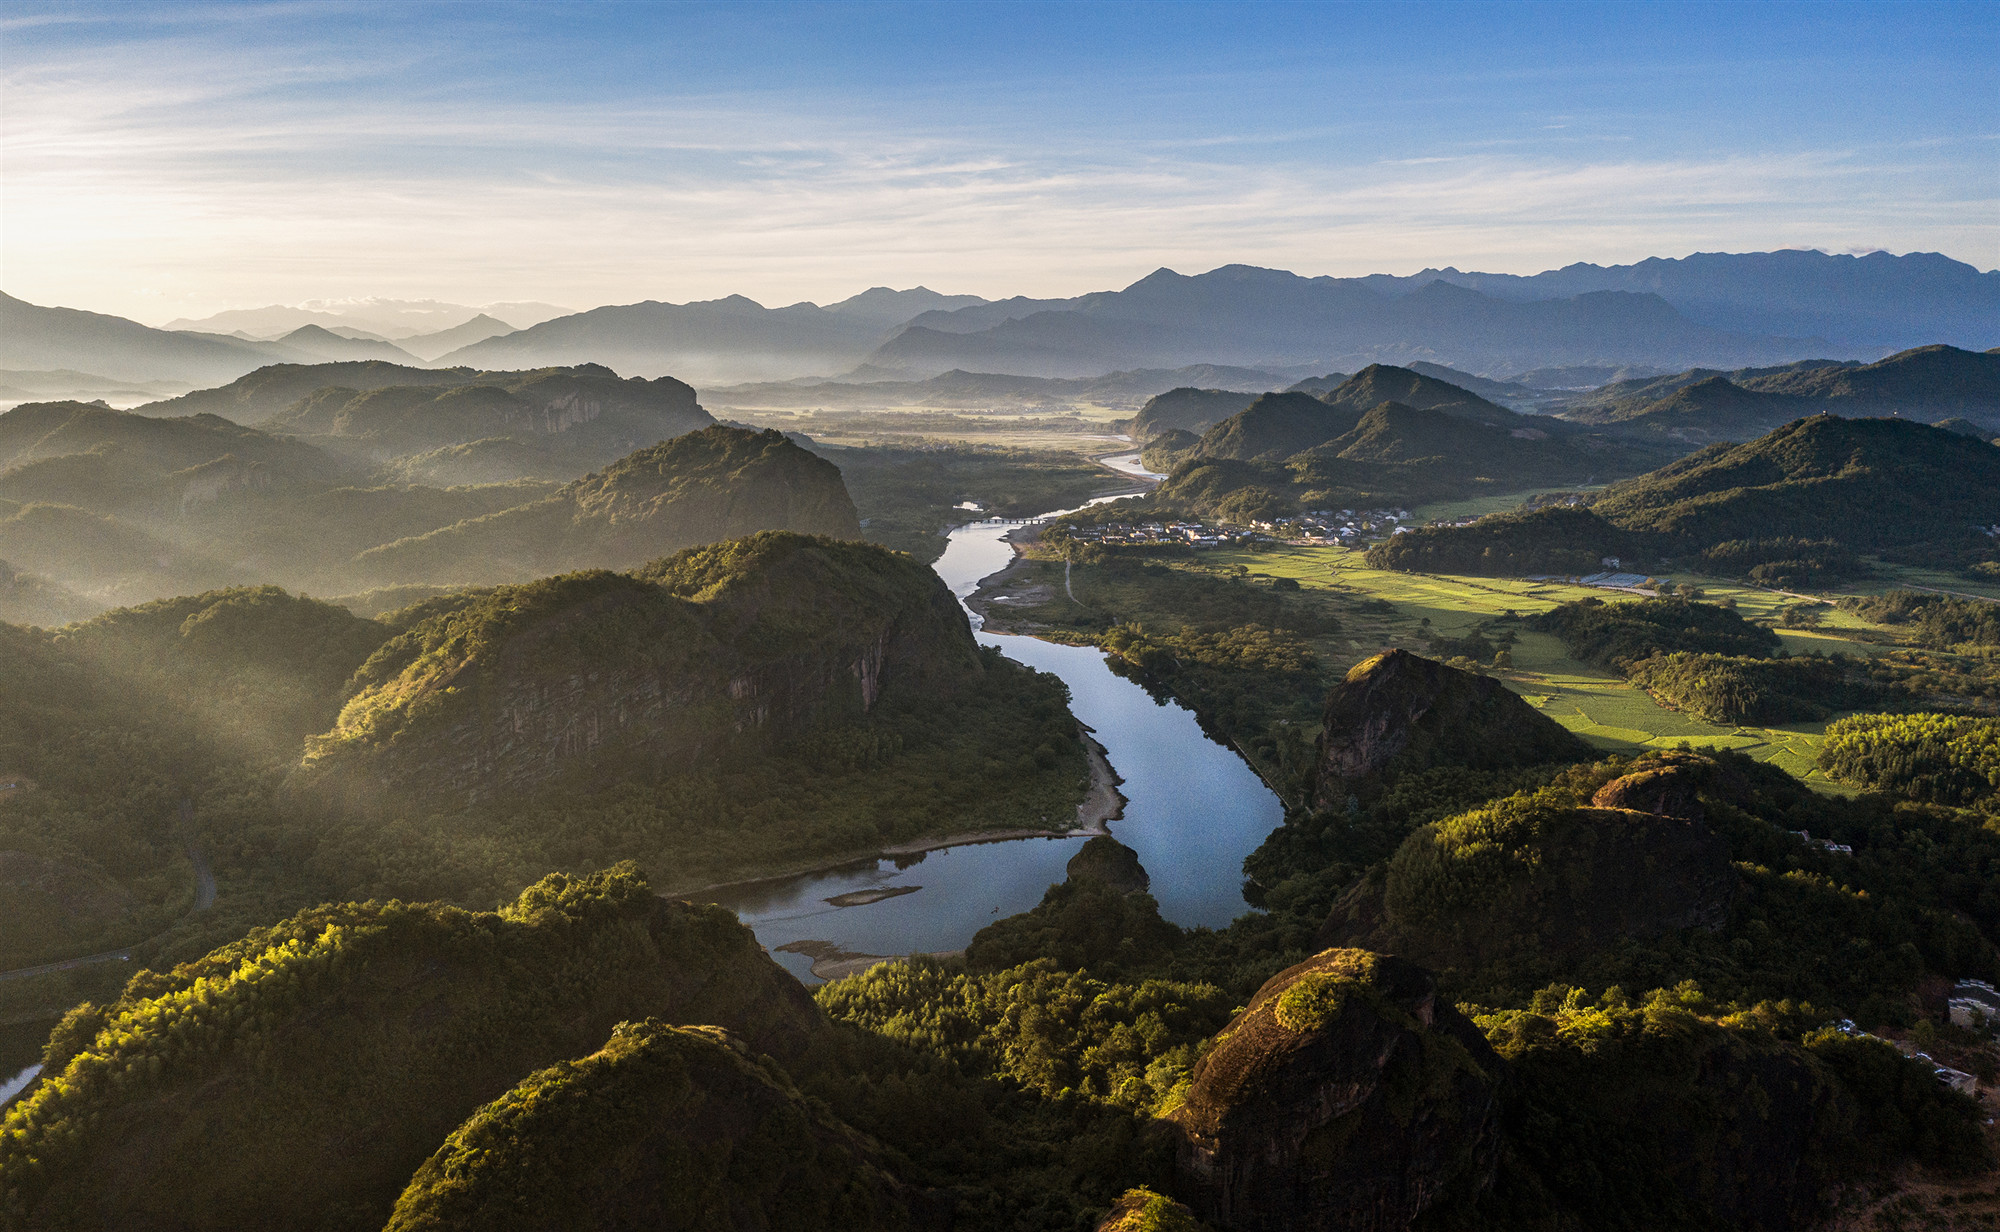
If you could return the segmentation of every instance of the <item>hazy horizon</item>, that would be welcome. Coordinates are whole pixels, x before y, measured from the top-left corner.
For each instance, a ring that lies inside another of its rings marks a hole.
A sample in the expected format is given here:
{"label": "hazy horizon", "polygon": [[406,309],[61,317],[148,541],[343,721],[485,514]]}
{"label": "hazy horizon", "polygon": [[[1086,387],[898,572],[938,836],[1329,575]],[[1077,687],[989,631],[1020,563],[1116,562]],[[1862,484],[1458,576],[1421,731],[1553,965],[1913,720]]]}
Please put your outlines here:
{"label": "hazy horizon", "polygon": [[1988,55],[2000,18],[1989,5],[1389,7],[731,6],[15,5],[5,20],[1,247],[10,295],[158,323],[236,308],[360,297],[592,305],[747,296],[767,305],[834,302],[877,284],[986,296],[1065,296],[1124,286],[1163,265],[1190,274],[1232,262],[1338,276],[1414,272],[1430,265],[1525,275],[1583,260],[1606,265],[1700,251],[1940,252],[1988,271],[2000,261],[2000,70]]}
{"label": "hazy horizon", "polygon": [[[439,295],[378,295],[359,294],[339,297],[306,296],[295,299],[233,302],[202,311],[129,318],[157,328],[182,320],[200,320],[227,313],[279,308],[334,314],[376,305],[430,305],[487,312],[503,317],[508,301],[467,303]],[[1512,269],[1476,268],[1447,261],[1434,261],[1408,268],[1372,268],[1355,274],[1302,270],[1289,271],[1305,277],[1364,277],[1370,274],[1409,277],[1430,269],[1529,276],[1562,268],[1558,266]],[[743,293],[729,291],[719,295],[672,301],[663,295],[642,295],[636,299],[560,305],[537,303],[540,308],[562,307],[567,314],[650,301],[676,303],[711,302]],[[823,308],[888,285],[874,283],[818,300],[780,295],[767,299],[745,295],[766,309],[808,304]],[[1142,270],[1107,285],[1082,287],[1068,295],[1123,289],[1163,267],[1185,275],[1197,275],[1218,267],[1180,268],[1170,265]],[[1796,246],[1773,251],[1807,251],[1839,256],[1864,256],[1888,250],[1870,249],[1837,252],[1821,247]],[[973,293],[946,286],[915,283],[905,286],[887,286],[892,291],[930,290],[947,296]],[[88,303],[51,302],[41,305],[123,315]],[[1640,262],[1651,257],[1677,260],[1703,253],[1658,253],[1634,259]],[[529,320],[507,322],[521,329],[557,314],[537,313]],[[1005,292],[982,297],[991,302],[1026,292]],[[1603,265],[1635,263],[1627,262],[1566,262],[1562,265],[1583,263]],[[1997,269],[1964,261],[1985,274]],[[1948,252],[1935,254],[1954,260],[1964,259]],[[1928,254],[1890,252],[1897,257]],[[0,285],[0,293],[17,294],[9,288]],[[1247,262],[1226,262],[1222,265],[1239,265]],[[1053,295],[1032,298],[1063,298]]]}

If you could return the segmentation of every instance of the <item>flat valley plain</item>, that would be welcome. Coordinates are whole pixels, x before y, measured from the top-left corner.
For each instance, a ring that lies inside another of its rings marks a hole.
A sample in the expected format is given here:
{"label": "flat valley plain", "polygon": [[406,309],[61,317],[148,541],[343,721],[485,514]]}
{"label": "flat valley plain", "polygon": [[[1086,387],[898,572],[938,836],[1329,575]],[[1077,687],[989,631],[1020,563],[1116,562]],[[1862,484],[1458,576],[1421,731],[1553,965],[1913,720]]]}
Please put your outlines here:
{"label": "flat valley plain", "polygon": [[[1481,621],[1512,612],[1527,618],[1583,598],[1618,602],[1624,592],[1554,582],[1385,570],[1368,567],[1364,548],[1279,543],[1258,551],[1208,550],[1168,566],[1213,574],[1293,579],[1340,624],[1339,631],[1310,639],[1328,677],[1336,679],[1351,666],[1392,646],[1427,655],[1427,633],[1462,638]],[[1554,634],[1522,630],[1512,650],[1513,667],[1486,669],[1538,709],[1599,749],[1624,755],[1688,745],[1732,750],[1776,765],[1820,791],[1848,795],[1856,789],[1829,779],[1816,764],[1827,720],[1770,727],[1719,725],[1670,708],[1628,680],[1570,657]],[[1875,657],[1905,644],[1893,631],[1831,606],[1842,595],[1877,594],[1897,589],[1941,590],[2000,601],[2000,587],[1941,572],[1871,561],[1873,575],[1825,593],[1781,591],[1690,573],[1659,579],[1698,586],[1710,602],[1730,601],[1748,620],[1770,622],[1785,608],[1824,602],[1816,628],[1776,628],[1787,653]],[[816,420],[854,425],[828,438],[830,444],[904,444],[937,428],[929,439],[1079,453],[1096,459],[1132,449],[1115,420],[1079,420],[1076,431],[1050,430],[1051,420],[998,413],[990,416],[927,409],[903,422],[895,411],[798,416],[796,430],[814,433]],[[1004,584],[984,589],[978,597],[987,606],[1003,592],[1015,601],[996,605],[999,620],[1008,627],[1058,626],[1078,609],[1067,600],[1061,563],[1026,559]],[[1517,491],[1420,506],[1411,510],[1414,524],[1511,511],[1538,493]],[[1103,417],[1115,408],[1079,408]]]}

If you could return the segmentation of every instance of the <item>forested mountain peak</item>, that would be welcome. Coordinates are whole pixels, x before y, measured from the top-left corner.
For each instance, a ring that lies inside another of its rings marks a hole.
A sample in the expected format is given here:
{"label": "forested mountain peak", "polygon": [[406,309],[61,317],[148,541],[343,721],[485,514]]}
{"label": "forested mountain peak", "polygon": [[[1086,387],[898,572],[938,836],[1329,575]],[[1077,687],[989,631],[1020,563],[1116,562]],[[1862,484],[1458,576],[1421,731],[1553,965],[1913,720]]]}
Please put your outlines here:
{"label": "forested mountain peak", "polygon": [[1463,388],[1407,368],[1372,363],[1322,397],[1331,405],[1346,407],[1361,411],[1392,401],[1421,410],[1440,410],[1457,417],[1495,425],[1516,423],[1520,416]]}
{"label": "forested mountain peak", "polygon": [[1745,445],[1716,444],[1639,478],[1614,485],[1592,505],[1597,514],[1627,529],[1655,531],[1705,542],[1783,536],[1830,538],[1858,547],[1923,542],[1954,542],[1977,527],[2000,523],[2000,452],[1981,440],[1902,419],[1850,419],[1824,414],[1799,419]]}
{"label": "forested mountain peak", "polygon": [[[146,972],[112,1005],[77,1010],[49,1059],[55,1078],[29,1096],[32,1128],[0,1140],[9,1225],[32,1229],[76,1227],[84,1211],[109,1224],[217,1229],[284,1225],[301,1208],[367,1212],[336,1226],[381,1226],[412,1174],[458,1123],[530,1071],[598,1048],[619,1021],[648,1018],[725,1026],[765,1053],[796,1058],[823,1022],[803,991],[724,910],[662,900],[630,865],[589,877],[549,876],[497,913],[398,903],[345,904],[309,910],[165,973]],[[199,1127],[174,1112],[193,1098],[210,1111]],[[288,1096],[272,1104],[274,1083]]]}
{"label": "forested mountain peak", "polygon": [[314,447],[209,414],[169,419],[113,409],[94,403],[66,401],[22,404],[0,414],[0,475],[36,461],[104,451],[132,451],[131,462],[153,472],[178,471],[230,455],[248,462],[261,463],[297,477],[329,478],[341,469],[340,464]]}
{"label": "forested mountain peak", "polygon": [[249,425],[274,417],[319,389],[334,387],[363,391],[390,386],[446,386],[468,383],[473,377],[473,369],[431,370],[373,359],[315,364],[274,364],[260,367],[224,385],[148,404],[142,409],[146,414],[163,417],[208,412]]}
{"label": "forested mountain peak", "polygon": [[1359,420],[1359,410],[1299,392],[1260,394],[1248,407],[1211,427],[1203,436],[1193,455],[1200,458],[1258,459],[1281,460],[1350,432]]}
{"label": "forested mountain peak", "polygon": [[526,790],[612,762],[681,767],[712,757],[731,743],[801,733],[816,722],[866,714],[885,689],[919,689],[943,697],[981,669],[966,620],[934,574],[914,560],[875,546],[768,531],[746,539],[687,551],[630,575],[590,570],[482,592],[440,609],[380,649],[355,675],[356,690],[332,732],[314,741],[301,780],[308,789],[375,808],[378,784],[396,797],[440,797],[468,803]]}
{"label": "forested mountain peak", "polygon": [[1944,344],[1906,350],[1869,364],[1823,360],[1723,373],[1699,368],[1670,377],[1606,387],[1563,415],[1579,421],[1621,426],[1621,430],[1666,432],[1693,441],[1744,439],[1803,415],[1896,416],[1926,420],[1963,416],[2000,432],[2000,355],[1967,351]]}

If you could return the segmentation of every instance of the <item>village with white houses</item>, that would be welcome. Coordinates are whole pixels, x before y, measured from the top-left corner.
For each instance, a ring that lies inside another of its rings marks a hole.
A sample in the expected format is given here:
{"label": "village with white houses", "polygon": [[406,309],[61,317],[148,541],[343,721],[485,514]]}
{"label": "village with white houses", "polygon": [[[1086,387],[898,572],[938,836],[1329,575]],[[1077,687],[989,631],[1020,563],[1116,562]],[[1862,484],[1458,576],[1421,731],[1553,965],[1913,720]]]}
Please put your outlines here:
{"label": "village with white houses", "polygon": [[1246,543],[1283,541],[1308,544],[1333,544],[1351,546],[1371,542],[1412,529],[1407,509],[1316,511],[1289,518],[1254,521],[1250,529],[1211,525],[1197,521],[1176,520],[1069,527],[1066,533],[1075,541],[1127,546],[1177,544],[1200,548],[1233,546]]}

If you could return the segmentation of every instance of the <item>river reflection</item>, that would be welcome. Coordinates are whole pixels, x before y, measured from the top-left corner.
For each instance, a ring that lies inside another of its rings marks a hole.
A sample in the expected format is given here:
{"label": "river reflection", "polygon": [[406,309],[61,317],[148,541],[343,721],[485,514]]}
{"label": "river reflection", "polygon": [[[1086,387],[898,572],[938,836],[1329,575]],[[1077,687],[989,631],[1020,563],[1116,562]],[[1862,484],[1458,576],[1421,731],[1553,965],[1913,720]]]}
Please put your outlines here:
{"label": "river reflection", "polygon": [[[1282,805],[1238,755],[1204,735],[1192,713],[1172,701],[1157,701],[1138,684],[1114,674],[1098,650],[981,632],[977,638],[1025,664],[1059,676],[1070,687],[1073,713],[1091,728],[1124,781],[1125,815],[1109,826],[1117,838],[1137,851],[1165,917],[1180,925],[1220,927],[1249,909],[1241,897],[1241,862],[1282,819]],[[715,899],[733,908],[784,966],[811,983],[810,957],[777,951],[791,941],[823,941],[853,953],[892,954],[961,950],[984,925],[1035,906],[1081,844],[1081,838],[1016,840],[951,848],[916,857],[864,861],[840,870],[733,888]],[[956,529],[936,570],[961,601],[987,576],[1007,566],[1014,552],[1002,538],[1012,527],[988,521]],[[825,899],[904,885],[922,889],[862,905],[835,907]]]}

